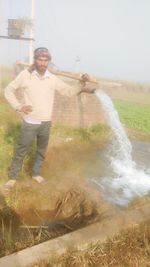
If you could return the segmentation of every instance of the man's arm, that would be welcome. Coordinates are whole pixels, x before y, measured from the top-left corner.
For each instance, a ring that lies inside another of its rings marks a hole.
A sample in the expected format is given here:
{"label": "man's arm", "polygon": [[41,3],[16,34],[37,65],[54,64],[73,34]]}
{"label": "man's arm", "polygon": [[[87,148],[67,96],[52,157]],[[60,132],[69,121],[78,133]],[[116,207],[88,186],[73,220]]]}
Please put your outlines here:
{"label": "man's arm", "polygon": [[70,85],[69,85],[57,77],[55,76],[56,81],[55,85],[56,89],[60,94],[65,95],[70,97],[73,96],[78,95],[83,92],[88,93],[94,93],[96,89],[90,86],[87,86],[87,82],[88,82],[90,78],[87,74],[84,74],[80,77],[82,78],[81,81],[76,83],[77,84],[72,86]]}
{"label": "man's arm", "polygon": [[7,100],[12,107],[16,110],[20,109],[21,105],[21,104],[17,98],[15,94],[16,90],[20,88],[21,88],[22,73],[20,73],[13,81],[8,84],[8,85],[4,90],[4,95]]}
{"label": "man's arm", "polygon": [[19,101],[16,96],[15,94],[16,90],[22,87],[22,82],[24,74],[24,72],[21,72],[13,81],[8,84],[8,85],[4,90],[4,95],[7,100],[12,107],[17,111],[22,112],[26,114],[27,114],[32,111],[32,107],[29,105],[25,106],[19,102]]}

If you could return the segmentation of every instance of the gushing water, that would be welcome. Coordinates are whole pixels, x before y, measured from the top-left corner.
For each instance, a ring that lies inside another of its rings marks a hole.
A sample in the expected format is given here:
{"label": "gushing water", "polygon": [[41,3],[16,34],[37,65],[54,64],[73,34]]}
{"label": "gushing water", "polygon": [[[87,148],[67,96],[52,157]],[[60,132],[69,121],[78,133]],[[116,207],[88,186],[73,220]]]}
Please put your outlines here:
{"label": "gushing water", "polygon": [[138,169],[138,167],[132,158],[132,146],[128,138],[123,126],[120,121],[117,111],[115,109],[110,97],[100,90],[97,90],[95,94],[99,99],[101,103],[106,116],[107,121],[113,132],[113,139],[110,152],[108,156],[108,164],[110,164],[112,168],[112,174],[110,177],[94,178],[91,180],[95,183],[101,188],[105,197],[107,194],[107,199],[112,200],[110,201],[121,205],[127,205],[131,199],[137,196],[142,196],[146,194],[150,191],[150,177],[147,173],[142,170]]}

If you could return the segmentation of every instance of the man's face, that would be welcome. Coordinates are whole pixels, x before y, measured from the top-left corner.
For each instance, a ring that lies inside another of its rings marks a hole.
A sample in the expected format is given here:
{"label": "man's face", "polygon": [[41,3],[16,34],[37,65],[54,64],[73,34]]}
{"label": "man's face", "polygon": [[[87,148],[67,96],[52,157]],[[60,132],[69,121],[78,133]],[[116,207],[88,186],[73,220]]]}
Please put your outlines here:
{"label": "man's face", "polygon": [[46,57],[41,57],[43,56],[39,57],[35,60],[35,67],[37,71],[41,74],[44,74],[46,70],[48,67],[49,59]]}

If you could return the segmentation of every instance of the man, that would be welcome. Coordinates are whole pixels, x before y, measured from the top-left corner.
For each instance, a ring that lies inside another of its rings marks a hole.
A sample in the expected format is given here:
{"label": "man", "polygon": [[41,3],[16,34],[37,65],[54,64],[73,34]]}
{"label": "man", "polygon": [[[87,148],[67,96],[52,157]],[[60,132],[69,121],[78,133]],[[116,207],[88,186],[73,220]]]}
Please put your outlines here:
{"label": "man", "polygon": [[[34,62],[32,66],[28,69],[22,71],[6,88],[4,93],[6,98],[12,107],[18,112],[19,112],[23,119],[18,145],[12,162],[10,168],[9,174],[10,180],[4,185],[10,189],[15,185],[21,169],[23,160],[32,142],[36,137],[37,141],[37,147],[35,159],[32,169],[32,177],[35,181],[39,183],[43,183],[45,179],[41,175],[41,168],[48,143],[49,137],[49,133],[51,125],[51,119],[53,107],[55,90],[64,95],[71,96],[76,95],[82,92],[94,93],[94,89],[90,89],[85,88],[85,82],[88,81],[88,75],[83,75],[82,82],[75,86],[70,86],[64,82],[56,76],[48,71],[48,65],[51,60],[51,56],[47,48],[41,47],[34,50]],[[18,100],[15,94],[17,89],[21,89],[22,93],[22,97]]]}

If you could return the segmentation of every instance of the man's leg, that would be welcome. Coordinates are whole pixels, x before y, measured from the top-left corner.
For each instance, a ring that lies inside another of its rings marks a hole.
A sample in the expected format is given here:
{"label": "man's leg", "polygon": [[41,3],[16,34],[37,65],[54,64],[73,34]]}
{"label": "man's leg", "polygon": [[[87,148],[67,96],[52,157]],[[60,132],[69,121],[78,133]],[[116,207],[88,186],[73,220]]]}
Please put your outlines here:
{"label": "man's leg", "polygon": [[37,149],[34,164],[32,169],[32,173],[33,177],[38,176],[40,176],[42,164],[45,158],[45,154],[48,144],[50,132],[51,122],[42,122],[42,124],[40,126],[37,136]]}
{"label": "man's leg", "polygon": [[36,136],[39,128],[41,125],[36,124],[31,124],[24,122],[23,122],[20,133],[20,136],[16,151],[12,163],[10,167],[9,176],[12,179],[17,179],[17,178],[19,175],[22,165],[23,160],[33,140]]}

